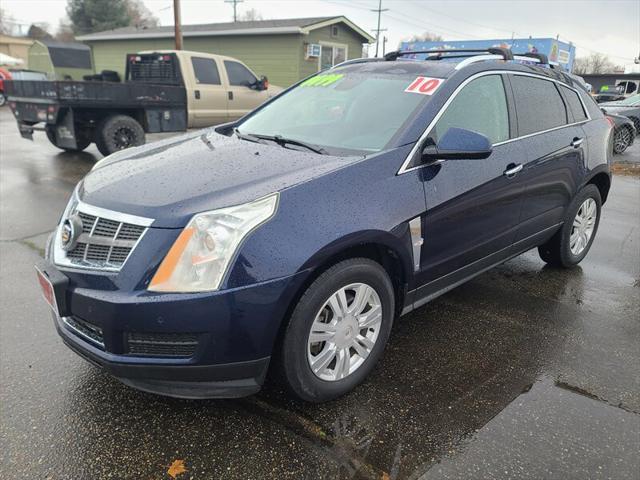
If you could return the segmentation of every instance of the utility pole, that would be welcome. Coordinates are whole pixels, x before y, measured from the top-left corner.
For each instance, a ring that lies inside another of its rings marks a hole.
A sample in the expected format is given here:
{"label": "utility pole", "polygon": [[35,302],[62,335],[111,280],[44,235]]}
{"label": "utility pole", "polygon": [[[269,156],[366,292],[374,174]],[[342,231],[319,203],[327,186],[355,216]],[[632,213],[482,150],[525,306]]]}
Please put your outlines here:
{"label": "utility pole", "polygon": [[174,12],[175,48],[177,50],[182,50],[183,46],[181,27],[181,19],[180,4],[180,0],[174,0]]}
{"label": "utility pole", "polygon": [[233,18],[234,24],[237,20],[237,5],[238,3],[242,3],[245,0],[224,0],[224,3],[228,3],[233,4]]}
{"label": "utility pole", "polygon": [[387,29],[382,29],[380,28],[381,18],[381,13],[385,11],[388,11],[388,9],[382,9],[382,0],[379,0],[379,2],[378,9],[373,9],[370,11],[377,12],[378,14],[376,33],[376,50],[375,57],[378,57],[379,47],[380,32],[385,30]]}

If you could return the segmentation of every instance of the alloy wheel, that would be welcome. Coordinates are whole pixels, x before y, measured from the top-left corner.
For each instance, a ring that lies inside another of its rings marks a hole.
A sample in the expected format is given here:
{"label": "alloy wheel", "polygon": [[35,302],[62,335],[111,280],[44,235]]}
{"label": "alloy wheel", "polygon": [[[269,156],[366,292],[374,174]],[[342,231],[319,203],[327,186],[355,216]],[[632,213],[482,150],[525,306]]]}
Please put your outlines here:
{"label": "alloy wheel", "polygon": [[576,256],[580,255],[585,249],[589,243],[594,231],[597,218],[597,206],[595,200],[591,198],[587,198],[580,207],[573,222],[570,238],[570,249],[572,254]]}
{"label": "alloy wheel", "polygon": [[362,283],[354,283],[341,288],[332,294],[316,315],[310,330],[307,343],[307,356],[309,365],[313,373],[319,378],[326,381],[335,381],[343,379],[350,375],[362,365],[373,349],[379,336],[382,320],[382,307],[379,295],[372,286]]}
{"label": "alloy wheel", "polygon": [[628,128],[622,128],[616,132],[614,138],[614,153],[621,153],[625,151],[629,144],[631,139],[631,134]]}

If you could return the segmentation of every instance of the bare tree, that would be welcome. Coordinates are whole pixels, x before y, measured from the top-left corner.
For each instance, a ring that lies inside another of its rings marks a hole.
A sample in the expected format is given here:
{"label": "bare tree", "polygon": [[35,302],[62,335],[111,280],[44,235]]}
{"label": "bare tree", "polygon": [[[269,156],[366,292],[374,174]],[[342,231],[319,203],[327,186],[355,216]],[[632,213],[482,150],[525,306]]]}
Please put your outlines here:
{"label": "bare tree", "polygon": [[580,75],[587,74],[598,74],[615,72],[619,68],[605,55],[595,52],[586,57],[576,58],[573,65],[573,73]]}
{"label": "bare tree", "polygon": [[10,14],[7,13],[4,9],[0,8],[0,34],[10,35],[13,34],[15,22],[14,17]]}
{"label": "bare tree", "polygon": [[238,16],[238,21],[254,21],[263,20],[263,17],[261,13],[255,9],[251,8]]}
{"label": "bare tree", "polygon": [[423,42],[437,42],[444,41],[443,37],[437,34],[436,34],[427,31],[422,34],[412,36],[403,41],[408,43]]}
{"label": "bare tree", "polygon": [[159,25],[159,21],[157,17],[143,4],[141,0],[126,0],[126,4],[127,12],[130,18],[130,25],[142,28],[145,27],[155,27]]}
{"label": "bare tree", "polygon": [[75,41],[75,36],[69,20],[67,19],[61,19],[60,21],[54,38],[59,41],[64,42],[71,42]]}

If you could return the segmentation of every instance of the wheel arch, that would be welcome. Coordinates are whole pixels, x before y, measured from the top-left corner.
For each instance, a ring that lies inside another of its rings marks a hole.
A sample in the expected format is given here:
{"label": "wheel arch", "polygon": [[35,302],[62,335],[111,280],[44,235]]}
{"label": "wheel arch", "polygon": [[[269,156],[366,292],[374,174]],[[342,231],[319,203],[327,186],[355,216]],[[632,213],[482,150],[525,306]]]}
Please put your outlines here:
{"label": "wheel arch", "polygon": [[402,245],[404,236],[399,237],[388,232],[374,231],[369,231],[351,235],[331,243],[317,252],[306,261],[299,271],[307,270],[310,272],[292,295],[279,328],[273,352],[279,351],[280,345],[294,309],[302,295],[319,276],[334,265],[342,261],[354,258],[367,258],[380,264],[385,270],[391,279],[394,289],[396,318],[402,310],[411,273],[411,262],[410,251]]}
{"label": "wheel arch", "polygon": [[592,184],[596,186],[599,190],[603,206],[605,202],[606,202],[611,185],[611,176],[608,167],[603,167],[593,171],[592,173],[584,184],[585,185]]}

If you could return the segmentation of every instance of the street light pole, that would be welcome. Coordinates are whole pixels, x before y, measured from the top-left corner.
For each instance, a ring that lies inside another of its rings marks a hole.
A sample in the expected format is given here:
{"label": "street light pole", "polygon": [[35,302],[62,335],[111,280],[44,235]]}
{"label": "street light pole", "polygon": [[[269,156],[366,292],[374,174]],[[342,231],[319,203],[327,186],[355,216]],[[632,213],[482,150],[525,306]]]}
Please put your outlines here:
{"label": "street light pole", "polygon": [[183,46],[181,27],[180,0],[174,0],[174,18],[175,40],[175,50],[182,50]]}

